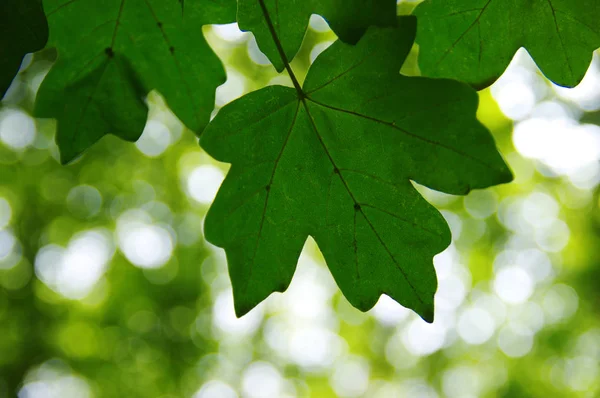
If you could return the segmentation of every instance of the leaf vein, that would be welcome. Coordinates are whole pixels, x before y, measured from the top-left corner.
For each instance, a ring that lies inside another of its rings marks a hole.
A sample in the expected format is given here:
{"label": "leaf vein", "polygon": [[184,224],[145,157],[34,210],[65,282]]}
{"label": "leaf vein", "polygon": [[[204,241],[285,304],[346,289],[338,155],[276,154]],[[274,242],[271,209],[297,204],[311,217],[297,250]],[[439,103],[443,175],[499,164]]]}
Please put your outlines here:
{"label": "leaf vein", "polygon": [[436,141],[434,141],[416,134],[410,132],[392,123],[388,122],[366,115],[340,108],[335,107],[309,99],[312,102],[323,107],[362,118],[378,123],[382,124],[399,131],[411,137],[422,141],[434,146],[438,146],[470,159],[492,170],[496,170],[493,167],[481,160],[472,156],[472,155]]}

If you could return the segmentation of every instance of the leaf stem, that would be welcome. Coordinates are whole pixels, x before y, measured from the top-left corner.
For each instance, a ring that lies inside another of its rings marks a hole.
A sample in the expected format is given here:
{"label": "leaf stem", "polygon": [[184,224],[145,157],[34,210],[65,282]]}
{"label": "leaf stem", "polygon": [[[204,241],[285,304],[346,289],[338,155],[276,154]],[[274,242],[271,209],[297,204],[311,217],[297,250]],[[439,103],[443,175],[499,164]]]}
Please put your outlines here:
{"label": "leaf stem", "polygon": [[263,0],[258,0],[260,5],[268,27],[272,37],[274,41],[279,54],[284,64],[284,66],[293,83],[294,86],[300,98],[303,99],[307,96],[303,91],[288,61],[281,43],[278,37],[271,19],[269,13]]}

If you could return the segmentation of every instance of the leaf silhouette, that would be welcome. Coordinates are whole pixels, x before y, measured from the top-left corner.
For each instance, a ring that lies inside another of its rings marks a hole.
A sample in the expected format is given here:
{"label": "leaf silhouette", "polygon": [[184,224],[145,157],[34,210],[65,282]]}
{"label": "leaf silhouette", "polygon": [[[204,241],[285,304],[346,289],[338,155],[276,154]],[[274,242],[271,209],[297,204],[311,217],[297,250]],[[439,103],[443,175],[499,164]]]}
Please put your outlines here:
{"label": "leaf silhouette", "polygon": [[22,59],[25,54],[37,51],[44,47],[48,38],[48,27],[40,0],[3,0],[0,4],[0,48],[1,52],[0,61],[0,99],[4,96],[20,66]]}
{"label": "leaf silhouette", "polygon": [[317,242],[334,277],[347,299],[356,307],[364,311],[370,309],[384,292],[429,322],[433,321],[433,298],[437,285],[431,258],[450,244],[450,232],[442,216],[417,193],[410,180],[451,194],[465,194],[471,190],[509,181],[512,175],[498,153],[491,135],[475,118],[478,96],[469,86],[455,81],[401,76],[399,71],[412,45],[416,28],[414,17],[401,18],[397,28],[370,28],[355,47],[338,41],[319,56],[311,68],[302,88],[268,87],[248,95],[224,107],[203,133],[201,144],[213,157],[232,166],[206,218],[205,233],[208,240],[226,251],[233,288],[236,314],[243,315],[274,291],[284,291],[290,283],[300,252],[309,234]]}
{"label": "leaf silhouette", "polygon": [[241,29],[252,31],[260,48],[270,60],[280,73],[284,68],[284,64],[273,41],[270,30],[263,13],[265,9],[271,16],[272,24],[288,61],[294,57],[300,47],[311,15],[316,14],[323,16],[340,39],[348,43],[356,43],[369,26],[391,26],[395,24],[396,12],[396,0],[244,0],[238,0],[238,22]]}
{"label": "leaf silhouette", "polygon": [[146,118],[145,95],[152,89],[158,90],[176,115],[191,129],[198,132],[204,128],[214,107],[215,88],[226,80],[222,65],[203,38],[202,25],[209,23],[222,23],[235,21],[235,0],[223,1],[187,0],[184,14],[178,1],[146,0],[45,0],[44,5],[51,30],[49,46],[58,48],[58,60],[42,84],[36,101],[36,114],[41,117],[53,117],[58,119],[57,142],[61,152],[61,161],[67,163],[106,134],[112,133],[128,140],[136,140],[142,132]]}
{"label": "leaf silhouette", "polygon": [[459,0],[426,0],[417,7],[415,14],[419,20],[417,42],[420,46],[419,63],[423,74],[428,76],[454,78],[468,83],[479,89],[489,86],[501,75],[519,48],[525,47],[545,75],[559,86],[575,87],[582,79],[591,61],[593,51],[600,47],[600,2],[593,0],[476,0],[467,2]]}

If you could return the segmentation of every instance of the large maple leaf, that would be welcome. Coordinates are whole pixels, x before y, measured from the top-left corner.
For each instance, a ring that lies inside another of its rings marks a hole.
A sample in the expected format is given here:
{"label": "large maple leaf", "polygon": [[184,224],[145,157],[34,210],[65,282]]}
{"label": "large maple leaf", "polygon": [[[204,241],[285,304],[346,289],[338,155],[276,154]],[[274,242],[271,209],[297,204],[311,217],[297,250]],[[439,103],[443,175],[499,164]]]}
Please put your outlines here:
{"label": "large maple leaf", "polygon": [[469,86],[455,81],[401,76],[399,71],[412,45],[415,32],[415,18],[401,18],[397,28],[371,28],[355,47],[338,41],[320,55],[311,68],[302,88],[271,86],[250,94],[224,107],[206,129],[200,143],[215,158],[232,166],[206,218],[205,233],[208,240],[226,251],[233,288],[236,314],[243,315],[274,291],[284,291],[290,283],[300,252],[309,234],[317,242],[334,277],[347,299],[364,312],[372,307],[383,292],[429,321],[433,320],[433,299],[437,284],[431,258],[450,244],[450,234],[447,225],[438,211],[424,200],[411,184],[411,180],[446,193],[465,194],[471,190],[509,181],[512,175],[497,151],[492,136],[475,118],[478,96]]}

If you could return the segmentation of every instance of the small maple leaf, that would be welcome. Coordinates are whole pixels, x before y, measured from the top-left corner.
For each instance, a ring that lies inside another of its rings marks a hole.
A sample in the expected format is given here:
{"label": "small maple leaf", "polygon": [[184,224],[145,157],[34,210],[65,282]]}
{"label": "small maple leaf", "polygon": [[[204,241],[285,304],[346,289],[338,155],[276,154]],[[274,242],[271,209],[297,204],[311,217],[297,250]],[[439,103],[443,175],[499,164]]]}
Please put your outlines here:
{"label": "small maple leaf", "polygon": [[479,89],[489,86],[502,74],[519,48],[525,47],[546,76],[557,84],[563,86],[574,87],[583,79],[592,59],[593,51],[600,47],[600,3],[596,0],[516,0],[508,2],[501,0],[479,0],[467,2],[463,0],[426,0],[414,10],[419,22],[417,41],[420,46],[419,63],[423,74],[428,76],[454,78],[468,83]]}
{"label": "small maple leaf", "polygon": [[260,48],[280,73],[284,68],[284,64],[272,38],[272,34],[264,16],[265,12],[270,13],[272,25],[288,61],[292,60],[299,49],[305,34],[311,15],[315,14],[322,15],[342,41],[353,44],[357,42],[369,26],[395,26],[396,12],[396,0],[304,0],[300,1],[288,0],[238,0],[238,20],[240,29],[252,31]]}
{"label": "small maple leaf", "polygon": [[44,0],[44,7],[51,30],[49,46],[58,49],[58,59],[42,83],[36,99],[35,116],[57,118],[57,140],[63,164],[69,162],[105,135],[111,133],[130,141],[139,139],[147,119],[147,108],[143,98],[154,88],[161,93],[172,111],[193,131],[200,132],[207,125],[214,106],[215,88],[225,81],[225,72],[219,60],[202,36],[202,24],[233,22],[235,18],[236,0],[221,1],[217,4],[213,2],[188,2],[183,19],[180,5],[174,1],[154,0],[141,1],[107,0],[82,0],[78,1]]}

